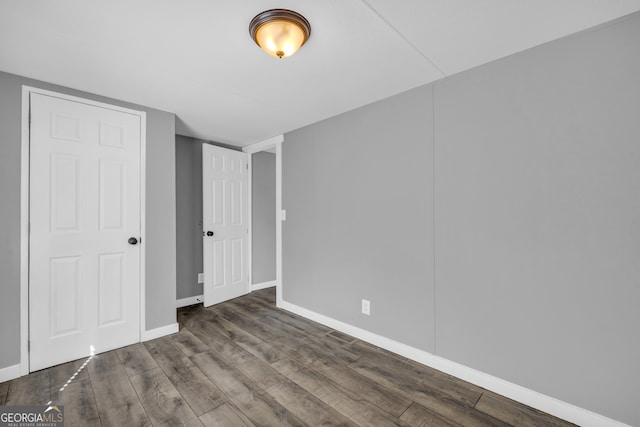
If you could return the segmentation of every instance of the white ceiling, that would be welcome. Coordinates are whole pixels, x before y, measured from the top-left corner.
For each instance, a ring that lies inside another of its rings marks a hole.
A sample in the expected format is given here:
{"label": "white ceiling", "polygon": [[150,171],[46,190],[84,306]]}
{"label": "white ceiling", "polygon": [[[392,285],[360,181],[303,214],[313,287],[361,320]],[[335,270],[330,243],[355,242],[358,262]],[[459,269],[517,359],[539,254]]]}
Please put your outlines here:
{"label": "white ceiling", "polygon": [[[45,1],[1,0],[0,5],[0,70],[176,113],[179,134],[241,146],[248,145],[505,56],[640,10],[640,0],[280,0],[276,2],[263,0],[63,0]],[[312,36],[295,56],[282,60],[268,56],[257,47],[248,34],[249,21],[259,12],[273,8],[290,8],[304,15],[312,25]]]}

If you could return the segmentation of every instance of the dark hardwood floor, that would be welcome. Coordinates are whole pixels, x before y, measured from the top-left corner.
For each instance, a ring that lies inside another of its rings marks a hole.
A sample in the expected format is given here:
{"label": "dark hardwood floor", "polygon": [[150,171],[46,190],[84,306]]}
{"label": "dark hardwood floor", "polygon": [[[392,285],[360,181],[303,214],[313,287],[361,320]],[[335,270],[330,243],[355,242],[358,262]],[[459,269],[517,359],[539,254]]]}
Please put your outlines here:
{"label": "dark hardwood floor", "polygon": [[274,289],[267,289],[212,307],[193,306],[178,310],[180,333],[165,337],[50,368],[0,385],[0,405],[23,405],[55,403],[64,406],[67,426],[202,426],[333,426],[567,426],[571,424],[512,401],[476,386],[375,347],[352,337],[276,308]]}

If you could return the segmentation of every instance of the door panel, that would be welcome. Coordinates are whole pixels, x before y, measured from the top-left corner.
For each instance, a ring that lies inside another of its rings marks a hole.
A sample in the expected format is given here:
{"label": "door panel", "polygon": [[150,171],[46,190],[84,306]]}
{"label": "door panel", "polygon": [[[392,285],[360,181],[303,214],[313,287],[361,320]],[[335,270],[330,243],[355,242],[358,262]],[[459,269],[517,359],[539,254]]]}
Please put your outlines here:
{"label": "door panel", "polygon": [[[205,278],[204,289],[204,305],[207,306],[246,294],[249,290],[247,262],[248,252],[248,240],[247,155],[244,153],[204,144],[203,149],[203,228],[205,232],[203,237],[204,269]],[[207,236],[207,232],[214,233]]]}
{"label": "door panel", "polygon": [[30,227],[29,297],[30,370],[36,370],[126,345],[140,341],[140,247],[127,244],[128,237],[140,238],[140,162],[141,118],[137,115],[32,92],[30,99]]}
{"label": "door panel", "polygon": [[123,222],[126,215],[125,208],[124,173],[126,166],[120,161],[101,159],[99,167],[99,194],[100,230],[122,230],[124,226]]}
{"label": "door panel", "polygon": [[124,265],[125,253],[119,253],[115,254],[103,254],[99,255],[99,292],[99,327],[108,325],[112,323],[123,321],[123,313],[124,279]]}
{"label": "door panel", "polygon": [[54,337],[75,332],[79,332],[81,310],[80,291],[80,280],[79,275],[80,267],[80,257],[63,257],[51,259],[50,266],[51,275],[50,282],[51,329],[50,334]]}
{"label": "door panel", "polygon": [[51,187],[50,194],[52,206],[51,223],[51,231],[55,232],[68,231],[78,231],[79,202],[78,198],[79,180],[79,158],[75,156],[52,154],[51,158],[50,179]]}

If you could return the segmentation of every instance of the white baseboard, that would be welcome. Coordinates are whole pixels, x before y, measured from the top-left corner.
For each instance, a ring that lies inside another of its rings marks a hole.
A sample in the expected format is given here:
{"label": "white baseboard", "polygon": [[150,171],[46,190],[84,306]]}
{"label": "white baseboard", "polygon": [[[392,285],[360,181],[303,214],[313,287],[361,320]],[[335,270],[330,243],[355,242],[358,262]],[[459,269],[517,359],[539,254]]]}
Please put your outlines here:
{"label": "white baseboard", "polygon": [[276,281],[268,281],[270,282],[265,282],[251,285],[251,291],[255,291],[259,290],[276,286]]}
{"label": "white baseboard", "polygon": [[177,300],[176,301],[176,308],[179,308],[191,305],[198,304],[203,302],[203,295],[196,295],[198,296],[189,297]]}
{"label": "white baseboard", "polygon": [[430,353],[390,339],[287,302],[283,300],[278,307],[291,312],[362,340],[471,383],[560,418],[585,427],[629,427],[628,425],[604,416],[518,385]]}
{"label": "white baseboard", "polygon": [[0,383],[11,380],[17,378],[21,376],[21,367],[20,363],[15,365],[9,366],[4,368],[0,368]]}
{"label": "white baseboard", "polygon": [[175,323],[158,328],[142,332],[141,341],[143,342],[151,340],[158,338],[175,333],[179,331],[179,323]]}

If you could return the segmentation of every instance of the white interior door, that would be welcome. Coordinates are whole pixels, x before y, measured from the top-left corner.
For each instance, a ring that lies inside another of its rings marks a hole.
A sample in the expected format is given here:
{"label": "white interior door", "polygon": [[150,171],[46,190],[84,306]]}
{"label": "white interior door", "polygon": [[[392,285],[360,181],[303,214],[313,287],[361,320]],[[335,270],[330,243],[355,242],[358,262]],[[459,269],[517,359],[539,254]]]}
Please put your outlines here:
{"label": "white interior door", "polygon": [[203,264],[205,280],[204,285],[204,305],[209,306],[246,294],[250,290],[248,276],[248,233],[247,154],[203,143]]}
{"label": "white interior door", "polygon": [[140,164],[141,116],[36,93],[30,93],[30,241],[29,293],[30,370],[33,371],[140,341],[140,248],[138,242],[127,242],[131,238],[140,239]]}

